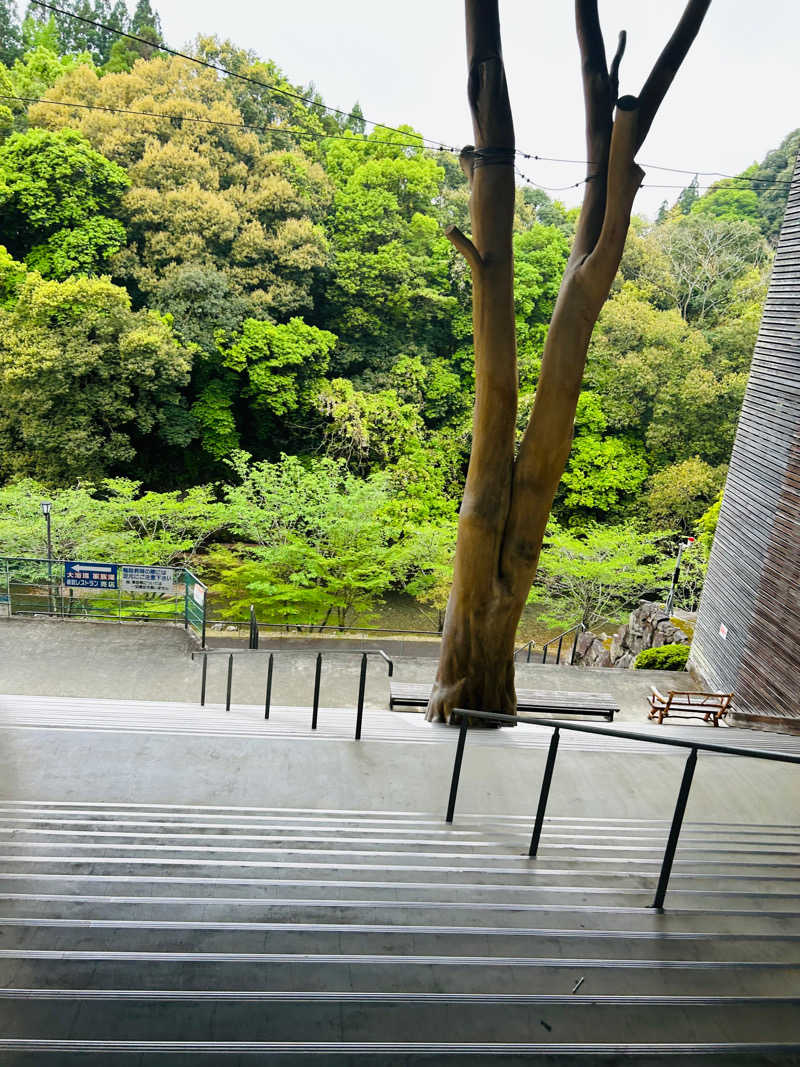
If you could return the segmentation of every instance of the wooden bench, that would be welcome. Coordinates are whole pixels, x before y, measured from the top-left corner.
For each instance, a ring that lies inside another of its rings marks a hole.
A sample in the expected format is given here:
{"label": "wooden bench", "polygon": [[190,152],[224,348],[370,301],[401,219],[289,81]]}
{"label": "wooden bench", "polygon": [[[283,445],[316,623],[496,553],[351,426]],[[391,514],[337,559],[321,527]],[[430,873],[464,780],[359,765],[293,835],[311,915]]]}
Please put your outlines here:
{"label": "wooden bench", "polygon": [[651,709],[648,715],[649,720],[657,719],[660,725],[666,717],[685,718],[701,717],[706,722],[711,721],[714,727],[719,727],[719,720],[727,715],[734,694],[669,691],[665,696],[653,685],[649,701]]}
{"label": "wooden bench", "polygon": [[[609,694],[585,692],[575,692],[517,689],[517,711],[537,714],[574,715],[600,717],[613,722],[614,714],[619,711],[619,706]],[[397,707],[427,705],[432,691],[432,684],[402,683],[391,681],[390,686],[390,711]]]}

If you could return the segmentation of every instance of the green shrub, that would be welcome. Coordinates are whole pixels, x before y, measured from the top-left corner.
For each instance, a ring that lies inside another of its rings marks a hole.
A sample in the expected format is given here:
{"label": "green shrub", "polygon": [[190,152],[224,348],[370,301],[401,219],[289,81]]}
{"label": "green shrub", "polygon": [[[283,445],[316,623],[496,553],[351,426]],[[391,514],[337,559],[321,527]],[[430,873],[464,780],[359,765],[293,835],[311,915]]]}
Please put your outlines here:
{"label": "green shrub", "polygon": [[638,655],[634,664],[635,669],[663,670],[680,671],[685,670],[689,652],[689,646],[684,644],[666,644],[661,646],[642,650]]}

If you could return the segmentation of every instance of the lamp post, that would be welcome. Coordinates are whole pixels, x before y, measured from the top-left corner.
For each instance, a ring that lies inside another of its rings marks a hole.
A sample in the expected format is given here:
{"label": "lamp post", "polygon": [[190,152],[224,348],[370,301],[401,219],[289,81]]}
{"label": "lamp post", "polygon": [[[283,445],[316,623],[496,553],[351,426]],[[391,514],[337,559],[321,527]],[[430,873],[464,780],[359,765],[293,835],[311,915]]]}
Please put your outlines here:
{"label": "lamp post", "polygon": [[46,520],[47,536],[48,583],[48,602],[49,612],[52,613],[53,604],[52,601],[52,552],[51,529],[51,509],[52,505],[50,501],[41,501],[41,511]]}
{"label": "lamp post", "polygon": [[671,585],[665,608],[665,612],[668,617],[672,615],[673,606],[675,591],[679,575],[682,556],[684,551],[695,541],[695,537],[688,537],[685,542],[681,543],[678,548],[678,552],[672,578]]}

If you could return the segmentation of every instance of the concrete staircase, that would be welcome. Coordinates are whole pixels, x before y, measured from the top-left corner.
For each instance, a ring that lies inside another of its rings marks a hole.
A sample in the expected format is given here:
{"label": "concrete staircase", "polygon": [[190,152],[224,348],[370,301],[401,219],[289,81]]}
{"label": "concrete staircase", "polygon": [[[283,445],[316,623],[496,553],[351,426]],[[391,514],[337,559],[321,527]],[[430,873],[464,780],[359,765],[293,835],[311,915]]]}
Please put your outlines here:
{"label": "concrete staircase", "polygon": [[326,1063],[376,1065],[509,1063],[576,1064],[657,1063],[800,1064],[800,827],[686,823],[663,915],[649,909],[667,830],[666,821],[548,818],[538,859],[528,860],[529,818],[458,816],[450,829],[434,814],[105,804],[3,802],[0,806],[0,1058],[1,1067],[120,1064],[209,1065]]}

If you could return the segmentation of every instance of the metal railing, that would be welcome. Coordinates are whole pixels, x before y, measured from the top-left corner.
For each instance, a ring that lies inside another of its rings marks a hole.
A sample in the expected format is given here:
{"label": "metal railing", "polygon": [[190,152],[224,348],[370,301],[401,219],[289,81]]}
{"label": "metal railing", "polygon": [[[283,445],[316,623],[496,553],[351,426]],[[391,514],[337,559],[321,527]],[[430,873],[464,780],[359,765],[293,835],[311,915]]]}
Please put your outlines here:
{"label": "metal railing", "polygon": [[[268,662],[265,689],[265,720],[269,719],[270,713],[274,663],[274,655],[302,655],[307,650],[273,649],[250,649],[237,650],[223,649],[203,649],[192,652],[191,657],[203,656],[202,664],[200,706],[204,706],[206,695],[208,656],[219,655],[228,656],[226,683],[226,711],[230,711],[232,690],[234,657],[255,653],[268,655]],[[318,719],[323,656],[348,655],[361,655],[361,660],[356,715],[355,740],[361,739],[368,656],[380,656],[387,664],[389,677],[393,676],[393,662],[383,650],[326,650],[322,652],[311,652],[316,658],[314,688],[311,723],[311,729],[316,731]]]}
{"label": "metal railing", "polygon": [[561,658],[562,646],[564,638],[574,633],[569,660],[569,664],[573,666],[578,640],[580,635],[586,628],[582,621],[562,633],[552,638],[544,643],[542,653],[542,663],[547,663],[548,651],[551,645],[556,644],[556,650],[555,663],[559,665]]}
{"label": "metal railing", "polygon": [[453,713],[459,720],[459,730],[445,822],[452,823],[454,815],[466,737],[470,718],[486,720],[501,725],[527,724],[547,727],[553,731],[548,750],[528,855],[535,858],[538,850],[559,742],[560,729],[689,749],[670,828],[652,908],[662,910],[699,751],[705,751],[796,764],[800,764],[800,756],[768,750],[759,750],[708,742],[658,736],[629,730],[563,721],[556,721],[521,715],[511,716],[499,713],[454,708]]}
{"label": "metal railing", "polygon": [[535,641],[532,640],[514,650],[513,659],[516,660],[518,655],[523,652],[527,652],[525,663],[531,663],[532,651],[535,646]]}
{"label": "metal railing", "polygon": [[[277,621],[273,620],[260,620],[258,624],[261,630],[276,632],[280,631],[302,633],[330,633],[334,635],[351,633],[364,634],[402,635],[442,637],[441,630],[406,629],[398,627],[372,627],[343,624],[324,624],[309,622]],[[251,626],[249,614],[247,619],[222,617],[208,617],[209,629],[216,626],[242,628]]]}

